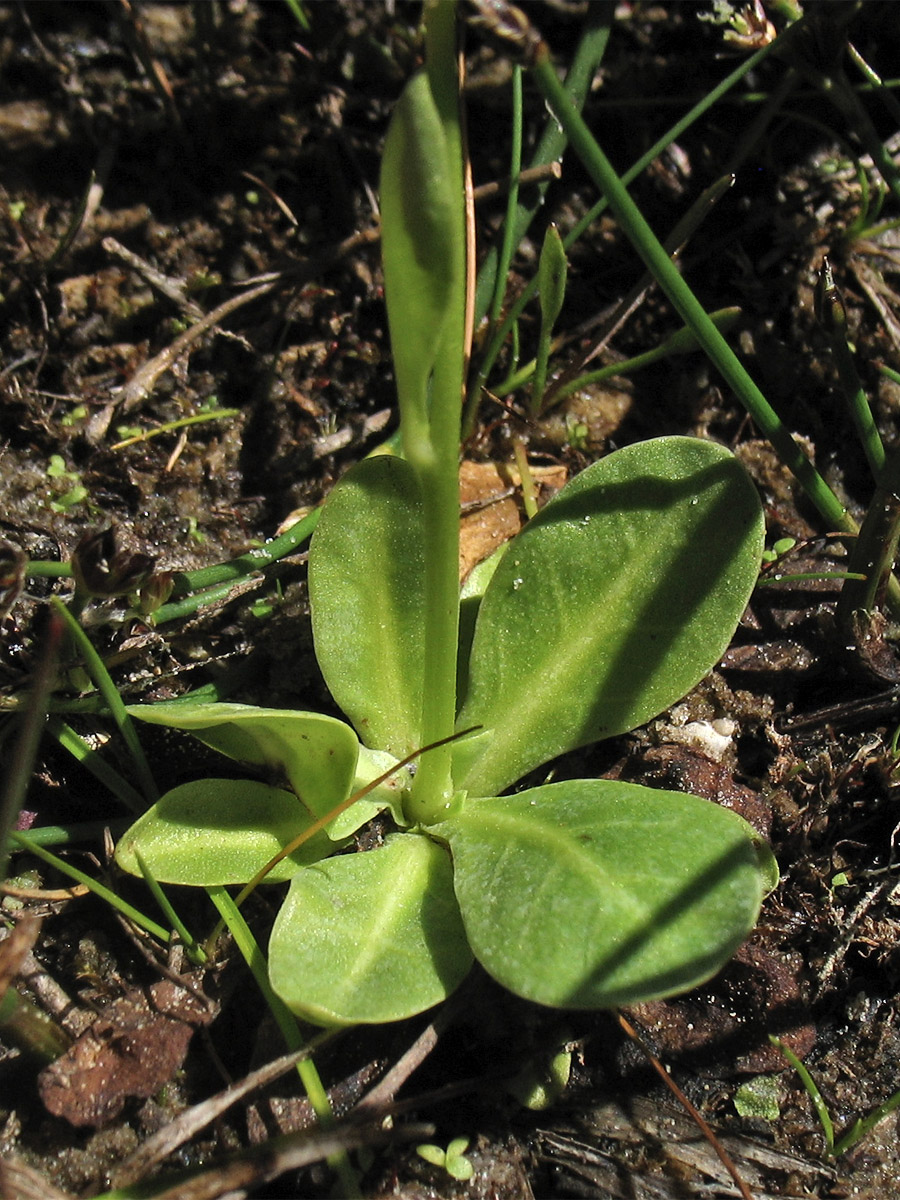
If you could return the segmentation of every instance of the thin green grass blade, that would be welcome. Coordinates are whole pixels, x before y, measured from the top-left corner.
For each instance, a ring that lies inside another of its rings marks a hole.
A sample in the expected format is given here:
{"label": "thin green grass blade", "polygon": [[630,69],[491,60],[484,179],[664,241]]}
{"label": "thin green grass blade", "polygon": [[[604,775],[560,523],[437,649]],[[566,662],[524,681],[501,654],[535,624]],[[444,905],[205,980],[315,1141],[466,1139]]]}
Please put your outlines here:
{"label": "thin green grass blade", "polygon": [[205,950],[195,939],[177,913],[173,905],[158,882],[149,870],[138,850],[134,851],[144,880],[160,908],[180,938],[192,963],[198,966],[205,964],[208,957]]}
{"label": "thin green grass blade", "polygon": [[555,73],[546,46],[542,43],[531,72],[541,93],[568,134],[571,144],[596,184],[606,197],[614,214],[642,259],[687,326],[693,330],[698,342],[774,447],[782,461],[794,475],[829,527],[848,533],[856,533],[855,523],[755,384],[678,271],[633,201],[585,123],[571,107]]}
{"label": "thin green grass blade", "polygon": [[835,282],[830,262],[826,257],[821,271],[816,298],[816,315],[828,338],[838,371],[839,378],[856,432],[865,454],[873,478],[878,481],[885,464],[885,450],[847,340],[847,319],[843,300]]}
{"label": "thin green grass blade", "polygon": [[59,745],[66,750],[88,771],[127,807],[138,815],[145,811],[146,803],[142,795],[93,749],[89,745],[71,726],[55,717],[51,717],[48,723],[48,732],[55,737]]}
{"label": "thin green grass blade", "polygon": [[[545,182],[530,188],[526,199],[518,198],[512,213],[508,210],[503,235],[503,246],[499,253],[495,246],[489,249],[480,268],[476,288],[475,315],[476,327],[488,309],[489,296],[496,295],[497,281],[501,281],[501,289],[505,289],[504,249],[508,241],[513,250],[521,243],[535,215],[543,204],[549,183]],[[578,111],[582,109],[592,81],[605,53],[614,19],[614,2],[599,3],[595,1],[588,9],[587,24],[574,54],[563,85]],[[540,166],[561,160],[566,147],[566,136],[556,121],[549,119],[528,166]]]}
{"label": "thin green grass blade", "polygon": [[[296,1018],[271,988],[265,957],[243,916],[229,893],[222,887],[207,888],[207,893],[220,914],[221,920],[229,930],[240,952],[244,958],[290,1051],[301,1050],[305,1043]],[[321,1126],[326,1129],[334,1126],[335,1118],[327,1092],[312,1058],[306,1058],[297,1063],[297,1071],[311,1105]],[[339,1150],[326,1160],[338,1174],[343,1194],[347,1200],[360,1194],[359,1180],[345,1150]]]}
{"label": "thin green grass blade", "polygon": [[11,831],[8,837],[22,849],[39,858],[76,882],[82,884],[126,918],[155,937],[164,945],[168,944],[170,937],[169,931],[147,917],[132,905],[125,901],[110,889],[68,862],[49,852],[41,845],[16,831]]}
{"label": "thin green grass blade", "polygon": [[777,1037],[770,1035],[769,1040],[783,1055],[797,1073],[811,1100],[823,1130],[829,1152],[833,1154],[835,1147],[834,1129],[830,1114],[819,1089],[809,1071],[797,1056]]}
{"label": "thin green grass blade", "polygon": [[48,700],[53,686],[56,666],[63,634],[63,624],[57,615],[52,615],[38,667],[34,677],[32,690],[27,702],[27,707],[0,791],[0,878],[5,876],[9,837],[24,803],[38,746],[43,728]]}
{"label": "thin green grass blade", "polygon": [[845,1153],[885,1118],[900,1107],[900,1091],[893,1094],[888,1100],[874,1109],[865,1117],[856,1119],[851,1126],[834,1145],[833,1152],[835,1158]]}
{"label": "thin green grass blade", "polygon": [[[115,839],[125,832],[131,823],[129,817],[113,821],[98,820],[69,825],[41,826],[18,832],[19,837],[25,845],[35,844],[44,846],[61,845],[69,845],[77,843],[93,842],[102,837],[107,828]],[[7,843],[9,850],[22,848],[18,845]]]}
{"label": "thin green grass blade", "polygon": [[[677,121],[642,155],[622,177],[622,183],[626,186],[632,182],[672,143],[759,64],[782,39],[778,39],[751,55]],[[537,292],[538,282],[535,276],[510,307],[503,322],[494,331],[468,393],[463,423],[463,435],[468,436],[472,430],[483,387],[511,330],[515,329],[520,316]],[[567,251],[609,206],[605,194],[562,240]],[[734,157],[729,165],[733,171],[737,164]]]}
{"label": "thin green grass blade", "polygon": [[[512,117],[510,171],[510,181],[506,214],[503,226],[503,236],[499,253],[499,268],[495,265],[494,291],[490,311],[490,322],[495,325],[500,321],[508,276],[515,247],[515,220],[518,203],[523,127],[523,69],[517,64],[513,67],[512,84]],[[480,286],[485,267],[483,267],[478,282]],[[478,303],[476,286],[476,321]]]}
{"label": "thin green grass blade", "polygon": [[112,717],[131,755],[140,787],[149,804],[158,799],[158,790],[146,757],[138,739],[135,727],[122,699],[101,658],[77,621],[63,603],[56,597],[52,597],[50,603],[63,618],[69,634],[83,659],[88,671],[106,703]]}

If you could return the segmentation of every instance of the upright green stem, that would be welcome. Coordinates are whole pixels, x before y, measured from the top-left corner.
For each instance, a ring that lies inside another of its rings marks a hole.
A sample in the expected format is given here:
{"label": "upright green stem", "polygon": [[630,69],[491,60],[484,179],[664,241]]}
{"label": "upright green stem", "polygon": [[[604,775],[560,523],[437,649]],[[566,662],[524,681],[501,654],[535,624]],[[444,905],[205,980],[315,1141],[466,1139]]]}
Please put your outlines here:
{"label": "upright green stem", "polygon": [[515,248],[515,219],[518,206],[519,184],[523,130],[523,73],[520,65],[515,63],[511,82],[512,102],[511,155],[510,160],[509,189],[502,241],[499,253],[499,269],[495,267],[494,290],[490,310],[490,321],[496,325],[500,320],[507,283],[507,277]]}
{"label": "upright green stem", "polygon": [[891,581],[896,587],[896,581],[891,574],[900,538],[900,452],[893,451],[887,454],[883,465],[876,477],[876,489],[850,556],[848,567],[850,573],[863,576],[863,580],[847,578],[842,588],[836,612],[839,625],[851,635],[853,613],[859,611],[869,613],[873,611],[882,588],[888,587],[887,600],[897,616],[890,590]]}
{"label": "upright green stem", "polygon": [[817,318],[828,336],[853,421],[872,474],[877,482],[885,464],[885,450],[855,365],[847,338],[847,324],[845,306],[834,279],[830,261],[826,258],[821,272],[816,298],[816,312]]}
{"label": "upright green stem", "polygon": [[[421,742],[435,742],[453,733],[456,717],[456,669],[459,611],[458,549],[459,545],[459,449],[464,360],[466,263],[465,207],[456,38],[456,7],[452,0],[433,0],[426,12],[427,77],[446,140],[446,167],[457,202],[451,207],[452,236],[451,286],[440,343],[434,363],[428,412],[428,446],[409,444],[406,455],[419,476],[423,506],[425,546],[425,652]],[[453,796],[450,745],[437,748],[422,758],[409,798],[409,817],[430,823],[442,817]]]}

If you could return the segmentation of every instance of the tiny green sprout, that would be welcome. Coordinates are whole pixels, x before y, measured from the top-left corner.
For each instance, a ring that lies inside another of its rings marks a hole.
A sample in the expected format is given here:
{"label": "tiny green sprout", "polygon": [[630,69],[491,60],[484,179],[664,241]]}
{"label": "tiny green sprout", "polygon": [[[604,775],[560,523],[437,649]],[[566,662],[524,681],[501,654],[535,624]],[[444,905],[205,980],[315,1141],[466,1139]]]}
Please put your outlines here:
{"label": "tiny green sprout", "polygon": [[58,454],[52,454],[46,470],[46,475],[50,478],[78,478],[77,474],[69,471],[62,456]]}
{"label": "tiny green sprout", "polygon": [[760,1075],[741,1084],[735,1093],[734,1106],[740,1116],[752,1119],[760,1119],[772,1122],[779,1118],[782,1092],[779,1075]]}
{"label": "tiny green sprout", "polygon": [[797,545],[796,539],[790,537],[786,537],[778,540],[769,548],[763,551],[762,560],[765,563],[771,563],[775,562],[786,554]]}
{"label": "tiny green sprout", "polygon": [[416,1147],[417,1154],[427,1162],[436,1167],[443,1170],[454,1179],[464,1182],[470,1180],[474,1174],[474,1168],[470,1160],[464,1156],[470,1140],[466,1137],[459,1137],[452,1140],[445,1151],[435,1144],[421,1144]]}
{"label": "tiny green sprout", "polygon": [[571,1072],[572,1054],[569,1049],[564,1049],[530,1063],[507,1084],[507,1090],[522,1106],[534,1111],[541,1111],[553,1105],[563,1094],[569,1082]]}
{"label": "tiny green sprout", "polygon": [[589,434],[589,427],[583,422],[567,413],[566,418],[566,431],[568,444],[571,449],[577,451],[586,451]]}
{"label": "tiny green sprout", "polygon": [[61,514],[67,513],[78,505],[84,502],[88,496],[88,490],[83,484],[77,484],[50,503],[50,507],[53,512]]}
{"label": "tiny green sprout", "polygon": [[835,874],[830,881],[830,886],[832,890],[836,890],[838,888],[848,886],[850,881],[848,875],[843,871]]}
{"label": "tiny green sprout", "polygon": [[61,422],[62,426],[66,428],[70,428],[87,417],[88,413],[87,406],[80,404],[75,406],[72,410],[64,415]]}
{"label": "tiny green sprout", "polygon": [[187,536],[194,542],[199,545],[205,544],[207,536],[199,527],[198,519],[192,515],[188,517]]}
{"label": "tiny green sprout", "polygon": [[52,454],[45,472],[49,480],[59,481],[67,489],[50,501],[50,509],[57,513],[66,513],[86,500],[89,494],[86,486],[82,483],[80,473],[68,468],[62,456],[58,454]]}
{"label": "tiny green sprout", "polygon": [[17,201],[10,201],[8,205],[9,214],[13,221],[18,222],[22,219],[27,207],[27,203],[23,200]]}
{"label": "tiny green sprout", "polygon": [[250,606],[250,614],[257,619],[262,620],[269,618],[276,612],[283,603],[284,599],[280,582],[277,580],[275,593],[256,600]]}
{"label": "tiny green sprout", "polygon": [[119,439],[123,441],[130,440],[139,440],[143,438],[144,434],[144,430],[138,425],[121,424],[116,426],[116,432]]}

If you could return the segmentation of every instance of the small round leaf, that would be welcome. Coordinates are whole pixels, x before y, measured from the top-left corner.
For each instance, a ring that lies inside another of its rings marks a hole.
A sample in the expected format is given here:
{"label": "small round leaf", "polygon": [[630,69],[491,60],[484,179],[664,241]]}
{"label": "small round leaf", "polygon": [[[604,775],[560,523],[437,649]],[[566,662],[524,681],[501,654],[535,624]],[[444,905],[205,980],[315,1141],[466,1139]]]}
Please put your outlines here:
{"label": "small round leaf", "polygon": [[296,875],[274,925],[268,949],[271,985],[292,1011],[302,1018],[323,1025],[378,1023],[408,1017],[435,1005],[451,993],[470,969],[472,959],[453,891],[451,865],[445,849],[417,833],[393,835],[377,850],[334,857]]}

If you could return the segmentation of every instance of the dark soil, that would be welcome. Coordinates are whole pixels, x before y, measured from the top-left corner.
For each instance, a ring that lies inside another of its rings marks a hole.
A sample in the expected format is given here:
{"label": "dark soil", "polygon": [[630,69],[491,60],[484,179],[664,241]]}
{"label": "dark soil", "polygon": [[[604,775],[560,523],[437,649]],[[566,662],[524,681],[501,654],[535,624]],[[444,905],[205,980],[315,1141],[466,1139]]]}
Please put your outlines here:
{"label": "dark soil", "polygon": [[[396,427],[374,208],[380,150],[391,107],[420,54],[418,4],[337,0],[307,5],[308,31],[282,3],[123,4],[0,4],[0,536],[35,559],[68,561],[84,534],[115,524],[120,544],[175,572],[225,561],[270,537],[295,510],[316,504],[346,468]],[[560,773],[622,776],[718,798],[767,830],[783,873],[752,940],[703,991],[627,1013],[646,1045],[636,1047],[611,1014],[553,1013],[513,1000],[476,973],[444,1014],[436,1046],[400,1093],[396,1137],[360,1153],[366,1196],[727,1197],[738,1192],[684,1107],[661,1085],[645,1050],[653,1050],[725,1145],[753,1196],[889,1197],[900,1172],[893,1115],[839,1160],[830,1159],[809,1097],[767,1037],[774,1032],[808,1064],[840,1131],[900,1088],[897,832],[896,679],[873,679],[833,633],[834,581],[760,588],[717,672],[654,725],[557,765]],[[237,953],[202,984],[216,1011],[168,983],[144,948],[91,896],[59,897],[64,879],[18,855],[13,867],[24,892],[2,900],[7,930],[26,912],[44,918],[25,976],[42,1005],[91,1034],[81,1057],[45,1072],[5,1034],[0,1041],[0,1191],[6,1196],[104,1193],[120,1165],[181,1112],[284,1051]],[[824,255],[830,255],[846,302],[857,362],[887,445],[897,443],[900,392],[875,366],[900,367],[893,231],[854,237],[852,225],[877,177],[840,113],[803,78],[742,159],[736,182],[683,252],[684,273],[708,309],[740,305],[740,326],[729,335],[770,400],[857,517],[872,491],[811,298]],[[767,508],[769,537],[799,539],[784,572],[840,570],[845,555],[701,356],[686,355],[585,393],[529,431],[511,409],[486,399],[467,457],[509,461],[511,434],[527,432],[534,464],[575,470],[618,445],[670,432],[712,437],[731,446],[755,475]],[[128,701],[167,698],[240,667],[230,695],[237,700],[334,712],[312,656],[301,553],[214,608],[156,628],[128,619],[114,601],[88,609],[86,625]],[[621,5],[587,118],[621,171],[746,54],[686,4]],[[786,68],[770,58],[634,184],[633,193],[656,231],[667,233],[703,188],[729,169],[737,146]],[[162,1160],[164,1171],[210,1164],[310,1121],[290,1073],[216,1117]],[[561,328],[573,332],[629,292],[641,267],[610,218],[600,218],[573,253]],[[474,30],[468,41],[470,142],[476,185],[506,176],[510,67]],[[24,805],[33,823],[123,822],[122,806],[47,737]],[[427,1019],[345,1034],[316,1059],[342,1117],[421,1035]],[[33,580],[3,623],[0,682],[4,704],[30,684],[43,640],[46,593],[69,594],[69,582]],[[886,76],[900,51],[900,26],[892,3],[865,0],[859,6],[825,5],[829,29],[848,18],[850,42]],[[566,230],[597,197],[570,156],[513,269],[512,288],[530,279],[547,220]],[[206,1195],[327,1196],[333,1177],[322,1165],[221,1180]],[[469,1135],[473,1180],[459,1184],[415,1155],[403,1137],[406,1122],[433,1122],[432,1143]],[[556,2],[527,8],[564,65],[585,21],[609,15],[609,5]],[[611,343],[622,357],[658,344],[679,322],[653,291]],[[161,789],[203,769],[194,747],[142,731]],[[521,1105],[522,1081],[566,1047],[572,1052],[570,1081],[542,1112]],[[128,771],[108,719],[75,713],[66,718]],[[739,1115],[737,1088],[766,1076],[778,1115]],[[100,836],[68,853],[91,874],[109,875]],[[123,444],[164,424],[219,407],[235,414]],[[176,899],[192,928],[210,926],[209,904],[187,892]],[[890,108],[869,92],[863,99],[881,138],[897,132]],[[546,118],[542,103],[526,91],[526,141],[532,146]],[[478,207],[481,245],[497,232],[503,200]],[[693,722],[717,723],[718,749],[693,736]],[[19,722],[6,717],[0,745],[8,765]],[[115,887],[150,908],[144,888],[116,877]],[[260,902],[252,917],[262,935],[271,916]],[[535,313],[522,324],[526,344],[535,337]]]}

